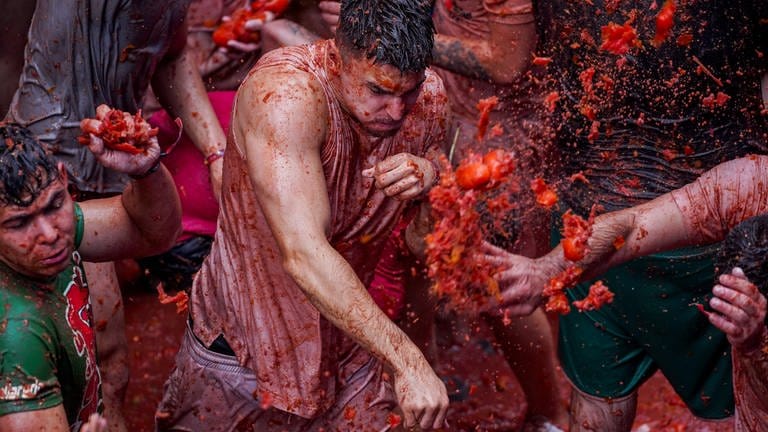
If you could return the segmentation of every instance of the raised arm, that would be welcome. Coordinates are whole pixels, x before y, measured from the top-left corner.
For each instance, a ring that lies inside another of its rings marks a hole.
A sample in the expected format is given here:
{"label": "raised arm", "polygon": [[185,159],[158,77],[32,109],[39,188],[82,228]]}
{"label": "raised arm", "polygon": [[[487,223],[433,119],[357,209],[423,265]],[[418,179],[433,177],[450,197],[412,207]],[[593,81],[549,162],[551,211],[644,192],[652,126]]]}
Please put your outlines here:
{"label": "raised arm", "polygon": [[122,194],[111,198],[87,201],[81,204],[84,218],[84,232],[79,251],[85,260],[96,262],[153,255],[164,251],[172,247],[181,229],[181,207],[173,180],[168,172],[159,162],[160,150],[155,138],[152,148],[146,154],[132,155],[127,153],[106,149],[98,138],[92,137],[89,147],[102,164],[111,168],[137,177],[126,188]]}
{"label": "raised arm", "polygon": [[209,168],[214,192],[218,199],[221,189],[222,158],[215,156],[224,150],[226,143],[226,136],[209,101],[203,82],[192,52],[186,47],[186,23],[174,36],[173,45],[169,53],[158,66],[152,80],[153,89],[160,103],[171,115],[181,118],[185,132],[206,159],[211,161]]}
{"label": "raised arm", "polygon": [[[516,14],[517,21],[508,18],[491,19],[488,24],[490,32],[489,38],[484,39],[467,36],[456,37],[443,34],[436,34],[433,52],[433,64],[458,74],[472,78],[492,81],[499,84],[511,84],[528,68],[537,39],[531,2],[525,2],[511,8]],[[507,5],[514,2],[506,1]]]}
{"label": "raised arm", "polygon": [[299,71],[266,71],[256,79],[246,80],[238,94],[238,110],[233,121],[233,132],[238,141],[244,143],[251,179],[255,187],[258,201],[282,253],[284,268],[323,316],[373,354],[390,365],[394,371],[398,396],[408,424],[412,424],[421,417],[421,427],[442,426],[447,406],[446,390],[419,350],[394,323],[378,308],[349,264],[328,242],[330,211],[328,195],[320,157],[320,148],[326,137],[329,114],[326,107],[325,96],[314,79]]}

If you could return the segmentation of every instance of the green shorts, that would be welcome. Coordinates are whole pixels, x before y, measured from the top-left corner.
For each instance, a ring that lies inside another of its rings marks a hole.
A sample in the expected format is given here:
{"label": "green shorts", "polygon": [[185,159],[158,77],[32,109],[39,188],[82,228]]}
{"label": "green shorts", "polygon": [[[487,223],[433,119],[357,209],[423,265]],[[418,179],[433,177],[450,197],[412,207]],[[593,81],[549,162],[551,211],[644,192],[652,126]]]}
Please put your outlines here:
{"label": "green shorts", "polygon": [[[632,393],[659,369],[695,416],[708,419],[719,419],[732,415],[734,408],[730,347],[724,334],[712,326],[703,314],[695,307],[696,303],[707,304],[714,282],[712,258],[718,246],[710,246],[705,248],[687,249],[640,258],[613,269],[599,278],[616,294],[613,303],[595,311],[581,313],[575,310],[560,318],[559,341],[559,355],[564,371],[575,386],[585,393],[600,397],[621,397]],[[570,301],[585,297],[591,283],[585,283],[567,291]]]}

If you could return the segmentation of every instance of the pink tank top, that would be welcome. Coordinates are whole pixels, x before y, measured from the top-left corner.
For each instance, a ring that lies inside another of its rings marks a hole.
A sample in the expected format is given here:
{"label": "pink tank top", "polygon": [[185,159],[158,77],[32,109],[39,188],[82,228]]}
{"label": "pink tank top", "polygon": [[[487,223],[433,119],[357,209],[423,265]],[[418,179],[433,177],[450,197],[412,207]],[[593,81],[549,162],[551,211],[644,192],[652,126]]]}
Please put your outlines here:
{"label": "pink tank top", "polygon": [[[291,277],[282,269],[280,251],[260,209],[248,173],[247,162],[231,132],[224,164],[223,193],[218,227],[212,249],[193,285],[191,310],[196,335],[208,345],[222,332],[235,352],[241,364],[253,370],[258,378],[258,393],[270,396],[274,407],[305,417],[311,417],[329,407],[335,397],[337,362],[344,347],[350,347],[351,342],[320,315]],[[402,152],[424,155],[429,148],[441,148],[445,139],[445,107],[447,103],[440,79],[428,70],[419,99],[400,131],[366,154],[361,154],[358,145],[360,137],[352,126],[353,121],[334,98],[328,76],[338,69],[338,51],[332,41],[322,41],[312,45],[275,50],[263,57],[246,79],[260,79],[259,71],[269,68],[294,69],[311,75],[325,91],[329,115],[329,132],[321,153],[331,211],[330,243],[352,266],[365,286],[369,283],[384,244],[405,207],[405,203],[387,198],[362,177],[361,171],[373,163]],[[239,105],[236,101],[233,118]]]}

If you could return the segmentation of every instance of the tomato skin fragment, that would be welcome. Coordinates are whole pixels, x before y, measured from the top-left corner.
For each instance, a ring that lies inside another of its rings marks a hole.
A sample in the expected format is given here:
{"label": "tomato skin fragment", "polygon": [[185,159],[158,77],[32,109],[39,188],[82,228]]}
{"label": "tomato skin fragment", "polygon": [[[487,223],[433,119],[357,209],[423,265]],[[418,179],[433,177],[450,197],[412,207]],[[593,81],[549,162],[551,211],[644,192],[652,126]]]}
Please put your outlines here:
{"label": "tomato skin fragment", "polygon": [[501,149],[494,149],[484,155],[482,161],[489,168],[491,180],[500,181],[506,178],[515,168],[512,156],[507,152]]}
{"label": "tomato skin fragment", "polygon": [[395,428],[400,425],[402,420],[400,415],[394,413],[390,413],[387,418],[387,422],[390,428],[394,429]]}
{"label": "tomato skin fragment", "polygon": [[586,251],[584,245],[579,244],[577,240],[573,238],[564,238],[561,242],[562,247],[565,258],[571,261],[575,262],[580,260],[584,258]]}
{"label": "tomato skin fragment", "polygon": [[613,22],[610,22],[601,28],[601,35],[603,42],[599,48],[615,55],[622,55],[628,53],[630,49],[641,45],[637,37],[637,30],[628,22],[622,25],[617,24]]}
{"label": "tomato skin fragment", "polygon": [[82,133],[77,139],[82,145],[88,145],[91,140],[90,136],[93,135],[103,140],[104,144],[107,148],[132,154],[137,154],[145,152],[147,147],[151,144],[151,139],[158,134],[158,128],[152,128],[143,118],[140,109],[136,114],[132,115],[121,110],[113,109],[103,104],[96,108],[96,118],[86,118],[81,120],[80,125]]}
{"label": "tomato skin fragment", "polygon": [[657,47],[661,45],[668,37],[674,24],[674,14],[676,10],[676,6],[674,0],[667,0],[662,8],[655,18],[656,32],[655,36],[652,42],[653,45]]}
{"label": "tomato skin fragment", "polygon": [[491,96],[491,97],[479,100],[476,106],[479,112],[479,117],[476,125],[477,129],[476,137],[477,141],[481,141],[484,139],[488,125],[490,121],[490,112],[498,105],[499,101],[498,96]]}

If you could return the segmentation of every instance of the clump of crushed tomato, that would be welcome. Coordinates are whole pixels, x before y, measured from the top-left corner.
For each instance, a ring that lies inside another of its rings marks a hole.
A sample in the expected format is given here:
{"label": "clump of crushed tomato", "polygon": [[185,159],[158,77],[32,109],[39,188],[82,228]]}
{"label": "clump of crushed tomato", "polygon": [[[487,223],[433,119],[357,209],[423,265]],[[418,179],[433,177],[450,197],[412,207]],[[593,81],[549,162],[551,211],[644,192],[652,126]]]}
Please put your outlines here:
{"label": "clump of crushed tomato", "polygon": [[102,104],[96,108],[96,118],[86,118],[81,121],[80,126],[83,133],[77,140],[82,144],[89,144],[91,134],[103,140],[105,146],[111,149],[134,154],[144,153],[151,143],[151,139],[158,134],[158,129],[150,127],[149,123],[144,120],[140,110],[134,115]]}
{"label": "clump of crushed tomato", "polygon": [[483,207],[493,221],[499,220],[516,206],[510,195],[519,192],[516,176],[512,175],[515,165],[511,154],[496,148],[483,156],[471,154],[454,171],[445,157],[441,158],[442,168],[440,182],[428,193],[435,224],[432,231],[426,238],[426,260],[429,277],[433,280],[432,290],[439,297],[447,300],[449,307],[460,310],[474,311],[500,299],[499,286],[493,276],[499,269],[484,260],[479,249],[485,239],[501,227],[482,223],[479,207]]}

